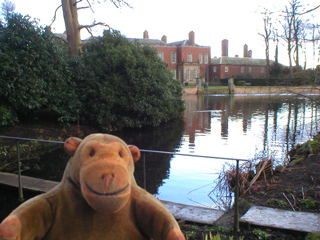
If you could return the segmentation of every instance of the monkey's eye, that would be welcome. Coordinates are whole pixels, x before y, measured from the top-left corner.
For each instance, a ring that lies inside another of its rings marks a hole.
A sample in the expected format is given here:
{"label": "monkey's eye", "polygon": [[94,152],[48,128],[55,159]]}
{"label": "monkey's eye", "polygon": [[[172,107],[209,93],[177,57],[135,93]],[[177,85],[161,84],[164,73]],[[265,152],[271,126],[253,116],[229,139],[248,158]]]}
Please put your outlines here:
{"label": "monkey's eye", "polygon": [[121,152],[120,153],[119,151],[119,155],[122,159],[123,155]]}
{"label": "monkey's eye", "polygon": [[90,154],[91,157],[95,155],[95,151],[93,150],[91,150],[89,154]]}

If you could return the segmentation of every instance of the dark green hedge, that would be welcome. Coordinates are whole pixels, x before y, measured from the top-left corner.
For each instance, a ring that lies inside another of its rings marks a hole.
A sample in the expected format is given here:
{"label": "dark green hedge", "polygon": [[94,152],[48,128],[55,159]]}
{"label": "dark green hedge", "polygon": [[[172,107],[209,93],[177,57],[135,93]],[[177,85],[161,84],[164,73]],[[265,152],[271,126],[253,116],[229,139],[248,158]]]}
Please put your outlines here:
{"label": "dark green hedge", "polygon": [[6,22],[0,24],[0,125],[11,125],[20,121],[42,118],[68,123],[78,120],[98,126],[105,130],[112,130],[130,127],[157,126],[161,123],[181,116],[184,108],[182,97],[182,88],[179,82],[173,79],[165,64],[157,56],[155,49],[131,44],[128,40],[115,31],[106,31],[103,36],[82,44],[82,56],[74,58],[69,57],[67,46],[62,39],[56,37],[47,29],[43,29],[34,21],[27,16],[13,14]]}

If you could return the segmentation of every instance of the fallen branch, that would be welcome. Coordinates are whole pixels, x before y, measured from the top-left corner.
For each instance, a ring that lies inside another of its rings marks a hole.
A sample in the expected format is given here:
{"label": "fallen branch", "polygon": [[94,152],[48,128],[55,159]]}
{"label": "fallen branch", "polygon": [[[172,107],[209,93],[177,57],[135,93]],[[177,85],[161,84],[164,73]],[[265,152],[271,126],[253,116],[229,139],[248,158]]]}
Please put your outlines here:
{"label": "fallen branch", "polygon": [[292,193],[290,194],[292,197],[294,202],[294,206],[296,206],[296,200],[293,194]]}
{"label": "fallen branch", "polygon": [[284,196],[292,208],[294,212],[295,211],[296,211],[294,207],[293,206],[290,201],[284,193],[283,194]]}

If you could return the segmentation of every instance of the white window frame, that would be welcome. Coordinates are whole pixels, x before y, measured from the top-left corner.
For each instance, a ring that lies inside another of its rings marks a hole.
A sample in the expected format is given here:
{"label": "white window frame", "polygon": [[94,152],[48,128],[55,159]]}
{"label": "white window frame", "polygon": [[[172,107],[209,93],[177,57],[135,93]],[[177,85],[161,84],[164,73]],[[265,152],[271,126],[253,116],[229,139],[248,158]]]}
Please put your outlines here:
{"label": "white window frame", "polygon": [[186,69],[186,80],[189,81],[190,81],[191,74],[190,69]]}
{"label": "white window frame", "polygon": [[171,69],[171,73],[172,73],[174,79],[176,79],[176,69]]}
{"label": "white window frame", "polygon": [[252,73],[252,67],[249,67],[248,70],[249,73]]}
{"label": "white window frame", "polygon": [[176,52],[171,52],[171,63],[176,63]]}
{"label": "white window frame", "polygon": [[264,73],[265,72],[265,68],[263,67],[261,67],[261,73]]}
{"label": "white window frame", "polygon": [[197,69],[193,69],[193,79],[196,79],[198,77],[197,74],[198,76]]}
{"label": "white window frame", "polygon": [[217,66],[213,66],[213,72],[216,73],[217,71]]}
{"label": "white window frame", "polygon": [[243,67],[242,65],[241,68],[240,72],[243,73],[244,73],[245,69],[244,65]]}
{"label": "white window frame", "polygon": [[209,56],[206,52],[205,57],[205,64],[208,64],[209,62]]}
{"label": "white window frame", "polygon": [[193,58],[192,53],[188,53],[187,57],[187,61],[191,63],[193,60]]}
{"label": "white window frame", "polygon": [[225,66],[225,73],[229,72],[229,66]]}
{"label": "white window frame", "polygon": [[203,64],[203,54],[201,53],[199,53],[199,64]]}
{"label": "white window frame", "polygon": [[159,51],[158,54],[159,58],[163,61],[164,61],[164,52],[163,51]]}

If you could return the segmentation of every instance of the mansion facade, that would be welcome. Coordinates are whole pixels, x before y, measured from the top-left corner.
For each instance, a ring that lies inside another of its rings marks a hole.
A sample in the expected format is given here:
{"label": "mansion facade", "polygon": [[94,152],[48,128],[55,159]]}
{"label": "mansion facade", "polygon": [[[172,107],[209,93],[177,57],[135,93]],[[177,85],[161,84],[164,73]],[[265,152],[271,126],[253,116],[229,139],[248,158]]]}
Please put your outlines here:
{"label": "mansion facade", "polygon": [[211,48],[208,46],[201,46],[195,43],[195,33],[191,31],[187,40],[178,41],[178,42],[167,43],[167,37],[163,36],[161,40],[149,39],[148,31],[144,31],[142,39],[128,39],[129,41],[143,45],[150,45],[154,47],[158,50],[158,54],[161,59],[167,64],[168,68],[173,74],[174,78],[179,79],[182,83],[189,82],[195,82],[198,80],[209,82],[209,67],[211,59]]}
{"label": "mansion facade", "polygon": [[[127,39],[131,42],[138,43],[141,45],[149,45],[155,47],[158,51],[158,56],[165,62],[175,78],[180,80],[182,84],[187,83],[195,83],[198,81],[214,84],[220,84],[222,79],[235,78],[267,78],[267,65],[265,59],[256,59],[252,58],[252,51],[248,50],[248,46],[244,45],[243,57],[236,56],[232,57],[228,57],[228,40],[222,40],[222,56],[219,58],[211,58],[211,50],[210,46],[202,46],[195,43],[195,33],[191,31],[187,40],[178,41],[178,42],[167,43],[167,37],[164,35],[161,40],[151,39],[149,37],[148,31],[144,31],[142,39],[132,38]],[[269,64],[271,65],[274,61],[270,60]]]}

